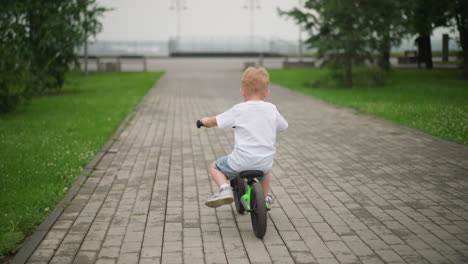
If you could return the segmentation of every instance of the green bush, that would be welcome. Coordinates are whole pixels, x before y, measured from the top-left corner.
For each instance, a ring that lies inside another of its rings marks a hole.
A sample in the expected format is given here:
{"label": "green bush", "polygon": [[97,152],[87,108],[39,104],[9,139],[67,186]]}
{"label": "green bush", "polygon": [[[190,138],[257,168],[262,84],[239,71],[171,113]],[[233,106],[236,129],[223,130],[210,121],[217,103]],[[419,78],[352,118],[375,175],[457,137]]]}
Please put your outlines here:
{"label": "green bush", "polygon": [[353,73],[355,79],[355,83],[357,86],[364,87],[379,87],[385,85],[388,77],[388,72],[387,72],[381,68],[377,67],[360,67],[362,68],[357,68]]}
{"label": "green bush", "polygon": [[8,112],[15,108],[23,99],[27,95],[28,89],[27,90],[29,80],[28,75],[30,52],[28,52],[27,44],[23,37],[27,34],[26,24],[17,19],[20,12],[19,6],[12,1],[4,1],[2,4],[2,12],[0,12],[0,113]]}
{"label": "green bush", "polygon": [[70,65],[77,62],[76,48],[82,45],[88,38],[101,30],[101,24],[97,19],[106,9],[98,6],[95,0],[79,0],[41,1],[27,0],[23,1],[7,0],[2,0],[0,16],[0,113],[12,111],[22,101],[29,98],[34,94],[39,94],[51,90],[60,90],[64,83],[65,75],[69,70]]}
{"label": "green bush", "polygon": [[28,88],[30,83],[30,75],[26,69],[27,69],[26,63],[18,56],[16,56],[17,60],[11,60],[11,55],[6,55],[5,52],[0,52],[0,57],[5,59],[0,60],[0,113],[8,112],[12,110],[25,99],[30,97],[31,92]]}

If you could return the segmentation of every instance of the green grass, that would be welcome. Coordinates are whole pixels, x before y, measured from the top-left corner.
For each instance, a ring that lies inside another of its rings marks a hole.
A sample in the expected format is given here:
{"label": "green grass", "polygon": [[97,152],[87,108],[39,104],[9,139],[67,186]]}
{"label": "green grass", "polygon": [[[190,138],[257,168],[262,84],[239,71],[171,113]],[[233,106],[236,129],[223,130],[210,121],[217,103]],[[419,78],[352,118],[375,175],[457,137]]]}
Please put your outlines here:
{"label": "green grass", "polygon": [[86,78],[78,73],[68,74],[66,84],[60,94],[32,98],[31,102],[18,108],[14,113],[0,116],[0,258],[15,251],[19,240],[32,231],[46,216],[63,197],[69,187],[87,164],[95,155],[123,120],[163,73],[143,73],[95,73]]}
{"label": "green grass", "polygon": [[468,146],[468,82],[460,79],[460,72],[453,70],[396,70],[388,76],[387,84],[381,87],[355,87],[351,89],[339,88],[312,88],[309,84],[315,81],[324,79],[328,74],[327,70],[321,69],[286,69],[282,70],[270,70],[271,82],[310,95],[320,98],[330,103],[348,107],[408,126],[445,139],[463,144]]}

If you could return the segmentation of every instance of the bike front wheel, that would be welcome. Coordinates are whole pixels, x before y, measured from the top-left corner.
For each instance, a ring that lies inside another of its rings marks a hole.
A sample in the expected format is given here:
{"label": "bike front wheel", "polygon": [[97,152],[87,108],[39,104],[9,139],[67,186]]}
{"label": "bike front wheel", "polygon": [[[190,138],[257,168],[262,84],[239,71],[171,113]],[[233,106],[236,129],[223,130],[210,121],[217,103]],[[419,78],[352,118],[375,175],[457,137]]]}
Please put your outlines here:
{"label": "bike front wheel", "polygon": [[251,220],[254,233],[258,238],[263,238],[266,232],[267,222],[267,211],[263,189],[259,182],[257,182],[251,185],[252,191],[251,189],[250,210]]}

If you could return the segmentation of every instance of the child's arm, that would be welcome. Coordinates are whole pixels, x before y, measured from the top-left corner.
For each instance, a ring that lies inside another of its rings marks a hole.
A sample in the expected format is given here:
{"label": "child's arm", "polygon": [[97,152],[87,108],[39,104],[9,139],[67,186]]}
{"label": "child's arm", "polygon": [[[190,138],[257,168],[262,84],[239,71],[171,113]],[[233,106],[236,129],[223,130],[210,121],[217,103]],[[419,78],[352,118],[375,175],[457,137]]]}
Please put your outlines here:
{"label": "child's arm", "polygon": [[222,129],[227,128],[233,127],[235,122],[234,113],[234,107],[216,116],[210,117],[205,117],[200,120],[204,126],[209,128],[213,127],[217,127]]}
{"label": "child's arm", "polygon": [[283,131],[287,129],[288,127],[288,123],[281,114],[278,113],[277,120],[277,131]]}
{"label": "child's arm", "polygon": [[217,124],[216,117],[205,117],[200,120],[203,124],[204,126],[209,128],[217,126]]}
{"label": "child's arm", "polygon": [[283,131],[287,129],[288,127],[288,123],[285,119],[279,112],[275,106],[276,113],[276,117],[277,131]]}

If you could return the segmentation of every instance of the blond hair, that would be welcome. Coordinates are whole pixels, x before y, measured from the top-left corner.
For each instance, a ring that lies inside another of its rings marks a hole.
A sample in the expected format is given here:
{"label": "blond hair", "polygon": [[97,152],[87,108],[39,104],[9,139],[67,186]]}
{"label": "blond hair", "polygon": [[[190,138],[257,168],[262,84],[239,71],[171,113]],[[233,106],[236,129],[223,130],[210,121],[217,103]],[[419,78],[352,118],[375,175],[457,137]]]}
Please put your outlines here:
{"label": "blond hair", "polygon": [[242,87],[247,93],[254,94],[258,94],[268,89],[269,81],[269,75],[265,68],[261,67],[248,67],[244,72],[242,76]]}

